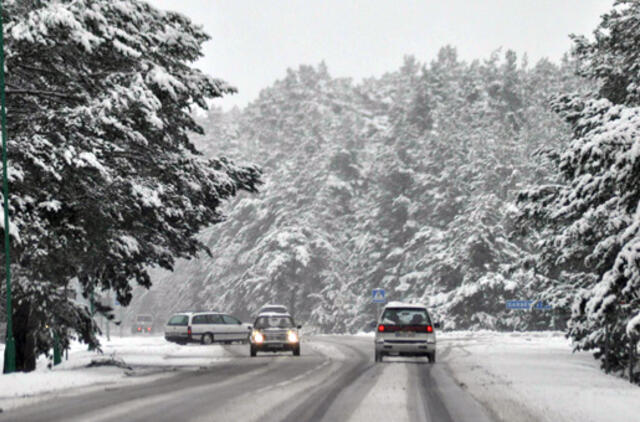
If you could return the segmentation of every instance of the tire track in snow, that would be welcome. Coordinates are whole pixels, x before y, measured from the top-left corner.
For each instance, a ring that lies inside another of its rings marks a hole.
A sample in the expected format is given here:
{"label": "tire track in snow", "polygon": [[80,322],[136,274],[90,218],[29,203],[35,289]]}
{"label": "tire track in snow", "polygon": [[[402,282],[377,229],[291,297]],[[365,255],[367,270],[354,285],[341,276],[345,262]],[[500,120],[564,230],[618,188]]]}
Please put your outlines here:
{"label": "tire track in snow", "polygon": [[283,418],[277,419],[284,422],[318,421],[322,420],[338,397],[348,386],[352,384],[371,368],[375,365],[370,356],[360,348],[349,344],[342,339],[331,339],[323,337],[319,342],[326,342],[347,350],[349,354],[355,355],[356,360],[344,359],[342,365],[346,370],[340,371],[339,375],[326,380],[320,384],[311,388],[305,390],[295,395],[291,400],[297,403],[296,407],[292,410]]}

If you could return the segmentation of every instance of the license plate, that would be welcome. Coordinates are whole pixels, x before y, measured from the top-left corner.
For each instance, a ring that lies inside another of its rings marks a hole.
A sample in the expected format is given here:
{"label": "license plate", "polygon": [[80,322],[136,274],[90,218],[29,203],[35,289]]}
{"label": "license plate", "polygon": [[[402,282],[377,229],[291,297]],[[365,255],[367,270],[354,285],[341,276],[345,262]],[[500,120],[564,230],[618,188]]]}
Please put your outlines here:
{"label": "license plate", "polygon": [[415,332],[411,331],[407,331],[405,332],[396,332],[395,335],[397,337],[415,337]]}

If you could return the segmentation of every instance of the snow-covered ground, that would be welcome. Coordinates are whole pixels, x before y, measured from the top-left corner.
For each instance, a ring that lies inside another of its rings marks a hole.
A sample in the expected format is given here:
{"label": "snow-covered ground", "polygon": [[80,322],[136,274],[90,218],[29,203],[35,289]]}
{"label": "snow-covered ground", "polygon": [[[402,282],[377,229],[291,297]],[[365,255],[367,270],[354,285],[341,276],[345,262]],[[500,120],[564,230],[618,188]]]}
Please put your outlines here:
{"label": "snow-covered ground", "polygon": [[[0,374],[0,408],[5,409],[44,399],[53,393],[60,394],[86,392],[90,386],[103,388],[110,386],[147,382],[160,377],[170,375],[166,368],[187,369],[225,362],[224,350],[221,346],[215,345],[206,346],[194,345],[182,346],[167,342],[161,336],[145,336],[141,337],[111,337],[111,341],[101,338],[103,354],[93,351],[88,351],[86,344],[74,343],[70,348],[68,361],[64,356],[61,364],[50,369],[47,365],[51,362],[42,356],[38,361],[36,371],[29,373]],[[111,365],[88,367],[91,361],[115,360],[122,363],[123,367]],[[0,343],[0,366],[4,356],[4,345]],[[125,366],[133,366],[132,370]]]}
{"label": "snow-covered ground", "polygon": [[[440,371],[448,372],[462,389],[467,391],[499,421],[636,422],[640,420],[640,388],[622,379],[602,372],[597,361],[587,352],[572,353],[570,342],[557,332],[527,333],[498,333],[486,331],[438,333],[438,362],[434,375],[441,381]],[[76,394],[81,391],[149,381],[172,373],[168,368],[188,370],[210,365],[223,364],[233,357],[222,346],[178,345],[168,343],[161,337],[115,337],[109,342],[103,339],[103,355],[87,351],[84,345],[74,344],[66,361],[52,369],[47,368],[47,359],[40,358],[36,372],[0,375],[0,407],[5,409],[63,394]],[[363,403],[354,413],[354,420],[364,420],[385,411],[411,408],[408,404],[420,401],[410,395],[415,393],[416,375],[402,365],[385,365],[373,384],[362,397]],[[86,367],[92,360],[114,358],[132,366],[133,370],[115,366]],[[340,357],[334,346],[318,341],[312,347],[335,360]],[[303,382],[298,377],[284,383]],[[402,362],[404,358],[394,358],[389,361]]]}
{"label": "snow-covered ground", "polygon": [[440,362],[447,361],[447,367],[459,384],[487,408],[491,410],[495,418],[502,421],[596,422],[640,422],[640,388],[620,378],[606,374],[599,369],[599,364],[590,353],[581,352],[573,353],[569,341],[559,332],[527,333],[458,332],[439,334]]}

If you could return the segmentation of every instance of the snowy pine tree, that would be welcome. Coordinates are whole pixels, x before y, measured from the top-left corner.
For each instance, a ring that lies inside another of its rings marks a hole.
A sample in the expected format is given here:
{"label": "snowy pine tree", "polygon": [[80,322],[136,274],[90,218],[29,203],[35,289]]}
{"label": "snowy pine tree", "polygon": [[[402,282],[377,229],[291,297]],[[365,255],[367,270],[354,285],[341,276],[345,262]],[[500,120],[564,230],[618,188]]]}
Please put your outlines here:
{"label": "snowy pine tree", "polygon": [[53,328],[66,346],[73,331],[93,347],[98,346],[88,309],[68,299],[64,292],[73,279],[79,281],[86,297],[99,290],[114,289],[121,304],[130,302],[132,283],[147,287],[151,284],[147,269],[153,265],[172,270],[175,258],[189,258],[208,248],[194,236],[203,228],[223,220],[219,205],[240,190],[254,191],[260,174],[255,167],[239,167],[225,159],[201,159],[188,134],[202,131],[188,113],[193,106],[207,107],[205,100],[233,92],[234,88],[191,67],[191,63],[201,56],[201,46],[209,37],[182,15],[158,10],[145,3],[132,0],[12,2],[4,7],[8,115],[11,230],[15,288],[15,328],[19,369],[33,370],[37,354],[49,351],[52,338],[35,334],[46,332],[45,325]]}
{"label": "snowy pine tree", "polygon": [[560,97],[554,102],[554,110],[572,126],[573,137],[566,151],[552,155],[557,164],[561,183],[536,185],[520,195],[524,217],[546,235],[540,242],[544,266],[552,295],[572,302],[569,335],[575,340],[577,349],[593,350],[605,370],[623,370],[628,366],[630,344],[635,345],[640,337],[640,217],[639,213],[640,181],[640,96],[637,89],[639,81],[635,67],[640,49],[626,41],[638,38],[640,3],[620,0],[611,12],[603,16],[593,42],[581,37],[575,37],[575,56],[579,62],[579,74],[595,82],[598,86],[588,95],[568,95]]}

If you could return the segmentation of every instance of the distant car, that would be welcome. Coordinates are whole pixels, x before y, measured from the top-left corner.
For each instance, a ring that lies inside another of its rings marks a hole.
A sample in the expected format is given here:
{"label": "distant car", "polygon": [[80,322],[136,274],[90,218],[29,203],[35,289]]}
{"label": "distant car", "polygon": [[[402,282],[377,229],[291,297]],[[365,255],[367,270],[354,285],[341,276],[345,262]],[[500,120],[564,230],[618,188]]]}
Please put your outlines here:
{"label": "distant car", "polygon": [[133,325],[132,324],[131,330],[132,334],[149,334],[153,333],[154,329],[154,323],[153,325],[154,320],[152,315],[145,314],[137,315]]}
{"label": "distant car", "polygon": [[293,319],[289,314],[283,313],[262,313],[256,319],[253,326],[253,331],[250,340],[250,356],[255,357],[258,352],[267,352],[292,351],[294,356],[300,356],[300,337],[299,333],[300,325],[296,325]]}
{"label": "distant car", "polygon": [[191,342],[198,342],[205,345],[215,343],[231,343],[235,341],[240,341],[247,344],[252,329],[251,325],[242,322],[238,319],[230,315],[217,312],[186,312],[175,314],[169,319],[165,328],[164,336],[167,341],[183,344]]}
{"label": "distant car", "polygon": [[435,328],[439,328],[439,323],[433,323],[426,307],[422,305],[392,302],[386,305],[377,323],[374,344],[375,350],[374,357],[376,362],[382,362],[384,356],[392,355],[407,356],[426,356],[432,364],[436,362],[436,341]]}
{"label": "distant car", "polygon": [[266,304],[260,308],[256,314],[257,315],[263,314],[266,313],[274,313],[289,314],[289,312],[286,306],[282,305],[272,304]]}

